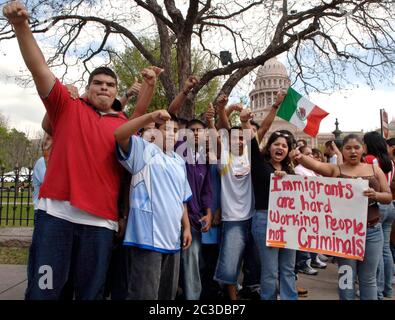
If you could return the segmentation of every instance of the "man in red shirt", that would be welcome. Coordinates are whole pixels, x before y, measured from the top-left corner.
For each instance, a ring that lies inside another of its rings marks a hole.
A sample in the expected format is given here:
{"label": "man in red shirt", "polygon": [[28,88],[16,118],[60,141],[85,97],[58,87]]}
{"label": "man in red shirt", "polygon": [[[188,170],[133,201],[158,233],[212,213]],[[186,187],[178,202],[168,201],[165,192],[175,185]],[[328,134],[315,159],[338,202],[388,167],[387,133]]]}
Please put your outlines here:
{"label": "man in red shirt", "polygon": [[[54,142],[43,184],[40,190],[37,219],[30,251],[26,299],[59,299],[63,288],[68,278],[72,276],[75,299],[101,299],[103,295],[104,285],[112,248],[114,232],[118,231],[118,209],[117,205],[122,170],[115,156],[115,145],[114,130],[127,120],[124,114],[111,109],[117,93],[117,77],[111,69],[104,67],[95,69],[89,77],[86,99],[73,100],[66,89],[50,70],[39,47],[33,36],[28,23],[28,11],[19,1],[12,1],[3,7],[3,13],[13,27],[25,62],[32,75],[38,92],[44,103],[53,131]],[[156,69],[146,69],[143,74],[144,80],[136,107],[140,112],[144,113],[151,100],[156,79]]]}

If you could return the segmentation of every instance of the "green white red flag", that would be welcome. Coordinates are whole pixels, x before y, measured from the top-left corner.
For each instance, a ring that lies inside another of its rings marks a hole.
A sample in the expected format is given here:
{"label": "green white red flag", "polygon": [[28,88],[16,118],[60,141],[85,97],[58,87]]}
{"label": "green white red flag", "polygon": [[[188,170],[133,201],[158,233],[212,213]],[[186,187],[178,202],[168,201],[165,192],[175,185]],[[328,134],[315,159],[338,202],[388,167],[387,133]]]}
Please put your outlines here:
{"label": "green white red flag", "polygon": [[286,96],[284,100],[280,106],[277,112],[277,116],[293,124],[298,128],[302,130],[307,134],[313,137],[315,137],[318,133],[321,120],[326,117],[330,113],[328,113],[298,93],[293,88],[289,87]]}

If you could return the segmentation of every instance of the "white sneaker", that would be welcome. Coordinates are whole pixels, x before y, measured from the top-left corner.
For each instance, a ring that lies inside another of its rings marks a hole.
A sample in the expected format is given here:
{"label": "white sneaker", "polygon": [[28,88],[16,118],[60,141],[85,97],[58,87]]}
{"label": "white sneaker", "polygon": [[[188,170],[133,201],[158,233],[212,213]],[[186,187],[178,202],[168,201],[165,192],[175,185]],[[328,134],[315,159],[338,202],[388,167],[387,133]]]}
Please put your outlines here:
{"label": "white sneaker", "polygon": [[321,261],[319,257],[318,258],[318,254],[315,259],[316,260],[311,261],[311,267],[321,269],[325,269],[327,266],[327,264]]}
{"label": "white sneaker", "polygon": [[326,256],[322,254],[318,254],[317,256],[320,260],[320,261],[324,262],[328,262],[329,258]]}

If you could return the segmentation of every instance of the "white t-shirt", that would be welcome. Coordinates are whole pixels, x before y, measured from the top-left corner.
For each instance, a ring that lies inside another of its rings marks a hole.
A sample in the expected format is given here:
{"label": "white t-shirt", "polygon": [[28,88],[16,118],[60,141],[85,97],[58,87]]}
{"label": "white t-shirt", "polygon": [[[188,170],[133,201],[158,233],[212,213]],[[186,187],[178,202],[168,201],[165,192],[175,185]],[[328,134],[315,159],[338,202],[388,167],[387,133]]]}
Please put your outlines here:
{"label": "white t-shirt", "polygon": [[303,176],[309,176],[316,177],[321,176],[312,170],[306,168],[300,164],[296,166],[294,170],[295,172],[295,174]]}
{"label": "white t-shirt", "polygon": [[45,198],[39,198],[38,209],[45,211],[50,215],[73,223],[79,224],[99,227],[103,227],[111,230],[118,231],[118,221],[109,220],[90,214],[82,210],[72,206],[69,201],[61,201]]}
{"label": "white t-shirt", "polygon": [[221,160],[218,166],[221,179],[221,199],[222,221],[243,221],[251,218],[253,214],[253,200],[252,184],[251,175],[251,168],[247,150],[247,147],[242,156],[237,156],[229,152],[226,142],[224,142],[221,154]]}
{"label": "white t-shirt", "polygon": [[329,158],[329,163],[337,165],[337,156],[336,154],[330,157]]}

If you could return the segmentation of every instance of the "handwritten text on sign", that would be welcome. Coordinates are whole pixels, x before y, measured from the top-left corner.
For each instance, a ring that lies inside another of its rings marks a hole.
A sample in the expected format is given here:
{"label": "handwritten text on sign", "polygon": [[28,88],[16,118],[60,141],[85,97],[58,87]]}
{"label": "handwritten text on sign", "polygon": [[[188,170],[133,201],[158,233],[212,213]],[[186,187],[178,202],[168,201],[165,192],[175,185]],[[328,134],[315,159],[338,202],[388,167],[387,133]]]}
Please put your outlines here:
{"label": "handwritten text on sign", "polygon": [[367,210],[368,198],[363,195],[363,191],[368,188],[368,181],[360,179],[350,179],[315,177],[309,177],[294,175],[288,175],[282,178],[272,175],[271,177],[266,246],[295,249],[304,251],[315,252],[353,259],[363,260],[365,249]]}

